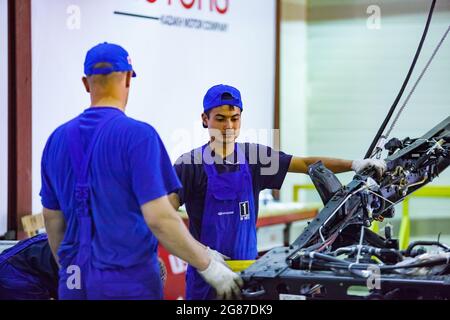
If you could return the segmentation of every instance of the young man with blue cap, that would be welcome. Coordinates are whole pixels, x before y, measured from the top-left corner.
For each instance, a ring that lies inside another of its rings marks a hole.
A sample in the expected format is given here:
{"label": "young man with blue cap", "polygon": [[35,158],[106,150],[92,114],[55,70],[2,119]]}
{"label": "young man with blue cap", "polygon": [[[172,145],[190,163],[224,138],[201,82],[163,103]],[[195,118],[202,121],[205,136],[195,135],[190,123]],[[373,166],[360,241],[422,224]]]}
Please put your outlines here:
{"label": "young man with blue cap", "polygon": [[171,252],[195,267],[206,281],[216,289],[221,298],[239,297],[242,280],[223,264],[220,255],[200,244],[191,236],[169,201],[167,195],[178,190],[181,186],[160,137],[152,126],[128,117],[124,113],[127,103],[132,77],[136,76],[127,52],[118,45],[104,43],[96,46],[87,53],[83,83],[91,98],[91,106],[80,115],[55,130],[49,138],[42,156],[42,184],[41,195],[50,246],[61,267],[59,273],[59,299],[161,299],[163,295],[157,253],[158,239]]}
{"label": "young man with blue cap", "polygon": [[[194,237],[202,243],[233,260],[253,260],[257,258],[256,222],[258,214],[258,202],[260,190],[268,189],[280,189],[288,172],[307,173],[308,166],[320,160],[330,169],[337,173],[353,170],[358,171],[374,166],[380,173],[385,169],[385,163],[381,161],[368,160],[350,161],[326,158],[308,158],[294,157],[262,145],[245,143],[245,144],[236,143],[240,130],[243,104],[239,90],[228,85],[220,85],[210,88],[204,99],[204,112],[202,116],[203,126],[209,129],[210,141],[205,145],[181,156],[174,166],[183,186],[177,193],[170,195],[170,200],[176,209],[184,203],[190,220],[189,227]],[[193,267],[189,265],[186,277],[186,299],[214,299],[214,291],[201,277]]]}

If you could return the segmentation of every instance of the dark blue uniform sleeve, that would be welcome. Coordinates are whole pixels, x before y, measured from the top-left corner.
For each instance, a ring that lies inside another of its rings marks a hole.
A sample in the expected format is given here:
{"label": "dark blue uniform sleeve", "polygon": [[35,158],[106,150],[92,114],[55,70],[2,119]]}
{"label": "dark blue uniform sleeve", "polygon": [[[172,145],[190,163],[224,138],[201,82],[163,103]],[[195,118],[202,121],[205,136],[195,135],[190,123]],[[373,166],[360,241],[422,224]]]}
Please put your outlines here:
{"label": "dark blue uniform sleeve", "polygon": [[164,145],[156,131],[153,129],[148,132],[146,137],[131,148],[129,156],[131,172],[132,186],[134,192],[140,205],[178,191],[181,187],[179,180],[172,166],[171,162]]}
{"label": "dark blue uniform sleeve", "polygon": [[178,190],[178,194],[180,202],[180,206],[186,203],[190,197],[189,191],[194,190],[195,178],[195,173],[194,171],[195,165],[193,165],[193,158],[191,153],[186,153],[177,159],[176,163],[174,164],[174,168],[178,177],[182,184],[182,188]]}
{"label": "dark blue uniform sleeve", "polygon": [[184,165],[182,164],[176,163],[174,166],[174,168],[178,177],[180,180],[183,187],[180,189],[179,189],[177,193],[179,198],[180,204],[181,207],[185,202],[186,196],[186,191],[189,189],[186,189],[187,183],[183,177],[185,176],[183,168]]}
{"label": "dark blue uniform sleeve", "polygon": [[[293,156],[284,153],[280,151],[277,151],[267,146],[261,145],[257,145],[258,153],[258,168],[256,173],[261,190],[268,189],[279,189],[281,188],[287,174]],[[250,145],[250,150],[252,149]]]}
{"label": "dark blue uniform sleeve", "polygon": [[47,166],[48,150],[51,138],[50,138],[44,150],[41,162],[41,189],[40,194],[43,207],[52,210],[61,210],[61,209],[55,190],[52,185]]}

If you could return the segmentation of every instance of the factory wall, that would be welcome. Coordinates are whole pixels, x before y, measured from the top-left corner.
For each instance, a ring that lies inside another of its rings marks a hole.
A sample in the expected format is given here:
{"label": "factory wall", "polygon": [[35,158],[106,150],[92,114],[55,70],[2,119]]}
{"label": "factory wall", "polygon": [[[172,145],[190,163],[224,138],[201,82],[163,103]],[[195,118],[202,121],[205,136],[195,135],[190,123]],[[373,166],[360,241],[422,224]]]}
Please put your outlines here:
{"label": "factory wall", "polygon": [[[80,113],[89,106],[88,95],[84,91],[81,81],[85,53],[92,46],[102,41],[116,42],[122,45],[129,51],[138,76],[133,83],[127,110],[127,115],[150,123],[158,130],[173,161],[183,153],[208,142],[208,132],[202,128],[201,119],[203,97],[209,87],[221,83],[231,84],[241,89],[244,103],[243,125],[241,139],[271,144],[272,138],[270,131],[274,121],[273,113],[275,82],[276,0],[265,1],[263,6],[259,0],[233,1],[212,1],[217,7],[210,7],[210,1],[196,1],[193,7],[187,8],[179,1],[134,1],[40,0],[32,2],[33,80],[33,212],[39,212],[41,208],[39,196],[40,184],[40,158],[47,137],[59,125]],[[229,6],[225,14],[223,8],[228,2]],[[132,16],[128,14],[140,15],[148,18]]]}
{"label": "factory wall", "polygon": [[[281,132],[281,148],[284,152],[300,156],[304,156],[308,155],[307,109],[306,89],[308,88],[307,81],[307,74],[308,70],[307,59],[308,42],[307,35],[308,26],[305,20],[306,14],[306,0],[287,0],[283,2],[282,10],[280,52],[280,64],[281,69],[280,76],[280,110]],[[306,175],[288,174],[281,190],[281,199],[287,202],[292,201],[292,191],[293,185],[309,183],[309,179]]]}

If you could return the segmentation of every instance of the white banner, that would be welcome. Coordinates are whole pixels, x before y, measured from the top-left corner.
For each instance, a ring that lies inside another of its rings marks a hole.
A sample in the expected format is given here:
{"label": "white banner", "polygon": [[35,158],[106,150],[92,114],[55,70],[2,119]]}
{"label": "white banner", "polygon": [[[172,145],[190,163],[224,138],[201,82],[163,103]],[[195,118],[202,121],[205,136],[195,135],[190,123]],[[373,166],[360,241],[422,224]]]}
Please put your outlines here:
{"label": "white banner", "polygon": [[241,90],[245,109],[243,116],[243,139],[271,144],[271,138],[262,129],[272,129],[273,123],[275,72],[276,0],[138,0],[129,1],[117,0],[41,0],[32,2],[33,82],[33,212],[41,210],[40,200],[38,195],[40,187],[40,158],[46,139],[55,128],[89,106],[89,97],[85,92],[80,80],[83,74],[83,62],[87,50],[98,43],[106,41],[120,44],[129,51],[138,76],[133,83],[127,111],[128,115],[151,124],[158,130],[174,162],[179,155],[207,142],[207,132],[201,126],[202,101],[207,89],[216,84],[224,83],[236,86]]}
{"label": "white banner", "polygon": [[0,235],[5,234],[7,227],[7,189],[8,173],[7,169],[8,163],[8,81],[8,47],[7,4],[7,0],[0,0],[0,73],[1,71],[0,80]]}

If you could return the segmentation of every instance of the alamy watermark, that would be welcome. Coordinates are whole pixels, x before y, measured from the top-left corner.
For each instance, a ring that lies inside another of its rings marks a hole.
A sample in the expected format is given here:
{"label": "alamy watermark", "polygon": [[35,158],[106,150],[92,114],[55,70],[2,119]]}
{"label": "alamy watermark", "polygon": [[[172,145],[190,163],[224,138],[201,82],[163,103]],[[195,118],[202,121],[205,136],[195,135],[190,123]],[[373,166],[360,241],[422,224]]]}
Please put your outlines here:
{"label": "alamy watermark", "polygon": [[[218,142],[218,145],[226,144],[233,147],[236,139],[239,135],[242,141],[252,141],[252,143],[238,143],[236,152],[232,153],[234,158],[233,164],[239,164],[260,165],[261,170],[260,175],[274,175],[280,170],[280,155],[277,149],[268,147],[268,145],[272,145],[272,141],[279,141],[280,130],[254,129],[250,129],[235,131],[224,132],[220,130],[209,129],[209,136],[202,133],[206,131],[200,132],[180,129],[172,131],[171,140],[174,144],[173,148],[168,152],[173,156],[178,157],[176,164],[194,165],[209,164],[230,164],[230,157],[223,158],[217,156],[215,151],[209,146],[203,149],[201,147],[191,145],[197,141],[204,141],[213,140]],[[181,155],[180,150],[187,150],[192,148],[192,151]]]}
{"label": "alamy watermark", "polygon": [[69,30],[80,30],[81,28],[81,9],[79,6],[75,5],[71,5],[67,7],[66,12],[68,16],[66,21],[66,25]]}
{"label": "alamy watermark", "polygon": [[381,28],[381,8],[377,5],[370,5],[369,7],[368,5],[366,12],[369,16],[366,23],[368,29],[371,30],[380,30]]}
{"label": "alamy watermark", "polygon": [[69,290],[80,290],[82,289],[81,282],[81,270],[79,266],[75,265],[71,265],[67,268],[66,272],[69,276],[66,281],[66,285]]}
{"label": "alamy watermark", "polygon": [[381,271],[379,267],[375,265],[372,265],[367,268],[368,275],[366,284],[368,289],[371,290],[380,290],[381,288]]}

